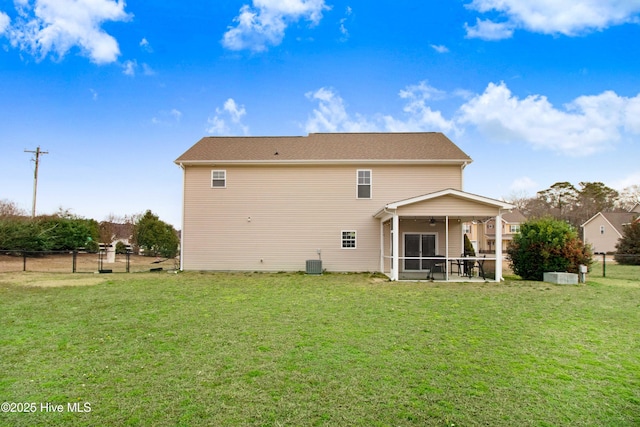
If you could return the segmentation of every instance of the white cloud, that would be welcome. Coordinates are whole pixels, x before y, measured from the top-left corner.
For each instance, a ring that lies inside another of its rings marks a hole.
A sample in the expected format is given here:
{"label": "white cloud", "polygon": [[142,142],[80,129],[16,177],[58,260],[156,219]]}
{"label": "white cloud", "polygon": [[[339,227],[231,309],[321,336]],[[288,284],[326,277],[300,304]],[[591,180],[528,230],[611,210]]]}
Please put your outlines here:
{"label": "white cloud", "polygon": [[235,27],[230,27],[223,37],[222,43],[225,48],[232,50],[241,50],[264,51],[270,46],[279,45],[284,37],[286,28],[291,24],[303,19],[310,22],[312,26],[317,24],[321,21],[323,11],[329,9],[325,4],[325,0],[253,0],[253,6],[243,5],[240,10],[240,14],[234,19]]}
{"label": "white cloud", "polygon": [[524,176],[513,181],[509,188],[511,192],[518,193],[526,193],[535,192],[539,188],[539,184],[530,178],[531,177]]}
{"label": "white cloud", "polygon": [[345,11],[345,17],[340,20],[340,26],[339,28],[342,35],[340,40],[344,42],[345,42],[349,39],[350,35],[348,29],[346,28],[346,24],[353,12],[351,7],[349,6],[348,5]]}
{"label": "white cloud", "polygon": [[171,125],[180,122],[182,116],[182,112],[174,108],[168,111],[164,110],[159,112],[158,116],[152,118],[151,122],[156,125]]}
{"label": "white cloud", "polygon": [[428,100],[442,99],[446,93],[430,86],[426,82],[422,82],[417,85],[409,86],[400,92],[398,96],[408,101],[403,110],[406,115],[402,118],[398,118],[388,115],[374,115],[371,119],[357,113],[353,116],[348,113],[343,99],[331,88],[323,88],[306,94],[307,98],[318,102],[318,106],[308,119],[304,129],[308,132],[370,132],[381,131],[398,132],[429,131],[458,132],[454,122],[445,119],[440,111],[433,111],[427,104]]}
{"label": "white cloud", "polygon": [[446,93],[429,85],[424,81],[416,85],[411,85],[400,91],[399,96],[408,101],[403,110],[409,116],[404,120],[400,120],[387,116],[385,118],[387,129],[391,131],[438,131],[459,133],[453,121],[445,119],[441,112],[432,110],[427,101],[441,100],[447,97]]}
{"label": "white cloud", "polygon": [[143,70],[143,74],[146,76],[152,76],[156,74],[156,73],[148,64],[144,63],[142,65]]}
{"label": "white cloud", "polygon": [[611,187],[619,191],[621,191],[627,188],[640,185],[640,169],[630,174],[623,178],[616,181],[612,182]]}
{"label": "white cloud", "polygon": [[480,38],[480,39],[492,41],[510,38],[513,34],[513,25],[508,23],[498,23],[488,20],[483,20],[477,19],[475,26],[470,26],[465,23],[465,30],[466,28],[468,38]]}
{"label": "white cloud", "polygon": [[0,12],[0,35],[1,35],[7,31],[10,25],[10,19],[8,15],[1,11]]}
{"label": "white cloud", "polygon": [[40,60],[46,57],[50,54],[54,54],[61,58],[72,48],[77,45],[83,54],[98,64],[115,62],[120,53],[118,43],[115,38],[105,32],[101,27],[104,22],[111,21],[127,21],[132,16],[124,11],[125,1],[119,0],[37,0],[33,3],[25,0],[16,0],[15,4],[19,16],[17,20],[8,30],[10,40],[12,45],[30,53]]}
{"label": "white cloud", "polygon": [[314,92],[308,92],[305,96],[309,99],[318,102],[318,107],[313,110],[313,114],[307,121],[305,128],[306,131],[311,133],[318,132],[358,132],[375,131],[379,130],[375,124],[368,121],[360,115],[356,115],[356,119],[352,119],[347,112],[343,99],[332,89],[328,88],[321,88]]}
{"label": "white cloud", "polygon": [[[249,135],[249,128],[242,123],[242,119],[246,114],[246,108],[242,105],[238,105],[234,99],[230,98],[225,101],[222,109],[216,107],[216,115],[208,119],[209,126],[206,128],[207,132],[217,135],[232,135],[237,134],[237,131],[244,135]],[[230,120],[230,125],[225,118],[225,117]]]}
{"label": "white cloud", "polygon": [[122,65],[124,74],[130,76],[135,76],[136,70],[138,65],[136,60],[127,60]]}
{"label": "white cloud", "polygon": [[441,53],[448,53],[449,51],[449,50],[446,46],[442,45],[436,45],[432,44],[430,45],[436,52]]}
{"label": "white cloud", "polygon": [[[129,60],[125,61],[122,65],[123,71],[124,74],[130,76],[135,76],[139,67],[137,60],[133,59],[134,60]],[[141,64],[143,74],[146,76],[151,76],[156,74],[154,70],[146,63]]]}
{"label": "white cloud", "polygon": [[[640,0],[540,0],[536,1],[526,0],[474,0],[466,6],[481,13],[496,13],[508,20],[503,23],[498,23],[488,20],[483,21],[478,20],[476,26],[465,25],[468,37],[477,37],[495,40],[510,37],[506,28],[520,28],[528,31],[546,34],[562,34],[568,36],[574,36],[597,30],[602,30],[614,25],[618,25],[626,23],[637,23],[640,10]],[[493,34],[494,38],[486,37]]]}
{"label": "white cloud", "polygon": [[[514,95],[504,83],[496,84],[490,83],[482,94],[470,96],[468,92],[459,90],[448,93],[435,88],[424,82],[408,86],[399,92],[399,97],[406,102],[401,113],[394,115],[375,114],[368,116],[356,113],[349,113],[344,99],[332,88],[323,88],[307,93],[306,97],[317,104],[304,125],[306,132],[372,132],[377,131],[400,132],[439,131],[460,136],[470,128],[476,128],[490,140],[524,144],[538,150],[546,150],[573,157],[586,156],[613,148],[616,143],[640,134],[640,94],[632,98],[622,97],[609,90],[598,95],[581,96],[560,108],[554,107],[544,95],[534,95],[521,99]],[[462,102],[453,116],[449,118],[432,106],[438,101],[452,99],[461,96]],[[523,180],[512,184],[524,188],[528,186],[532,187],[536,184]]]}
{"label": "white cloud", "polygon": [[640,94],[634,98],[626,98],[609,91],[593,96],[581,96],[565,106],[564,110],[556,109],[545,96],[534,95],[521,99],[511,93],[504,83],[498,85],[490,83],[483,94],[476,96],[460,108],[457,120],[459,124],[476,126],[481,132],[493,139],[516,142],[524,142],[537,149],[547,149],[571,156],[585,156],[612,148],[613,144],[621,139],[623,131],[640,133],[640,115],[632,116],[640,101]]}
{"label": "white cloud", "polygon": [[140,41],[139,45],[141,48],[143,50],[149,53],[153,53],[153,49],[150,44],[146,38],[144,38]]}

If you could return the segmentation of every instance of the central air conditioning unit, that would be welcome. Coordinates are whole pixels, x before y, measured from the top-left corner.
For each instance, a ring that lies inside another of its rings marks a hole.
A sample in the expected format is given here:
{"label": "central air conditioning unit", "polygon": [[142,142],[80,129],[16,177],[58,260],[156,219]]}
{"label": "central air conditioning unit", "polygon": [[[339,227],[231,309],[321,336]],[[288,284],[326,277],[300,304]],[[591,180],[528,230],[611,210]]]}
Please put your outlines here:
{"label": "central air conditioning unit", "polygon": [[306,263],[306,274],[313,275],[321,275],[322,273],[322,260],[307,260]]}

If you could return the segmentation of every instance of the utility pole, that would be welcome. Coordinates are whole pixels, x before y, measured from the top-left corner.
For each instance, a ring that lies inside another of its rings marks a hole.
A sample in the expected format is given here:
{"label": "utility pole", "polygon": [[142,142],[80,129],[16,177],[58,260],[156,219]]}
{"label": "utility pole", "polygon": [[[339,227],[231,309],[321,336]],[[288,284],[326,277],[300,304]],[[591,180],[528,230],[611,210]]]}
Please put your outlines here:
{"label": "utility pole", "polygon": [[38,171],[39,165],[40,155],[49,153],[45,151],[41,151],[39,145],[35,151],[27,150],[25,148],[24,152],[31,153],[35,155],[33,159],[35,163],[34,180],[33,196],[32,211],[32,218],[35,218],[36,214],[36,201],[37,189]]}

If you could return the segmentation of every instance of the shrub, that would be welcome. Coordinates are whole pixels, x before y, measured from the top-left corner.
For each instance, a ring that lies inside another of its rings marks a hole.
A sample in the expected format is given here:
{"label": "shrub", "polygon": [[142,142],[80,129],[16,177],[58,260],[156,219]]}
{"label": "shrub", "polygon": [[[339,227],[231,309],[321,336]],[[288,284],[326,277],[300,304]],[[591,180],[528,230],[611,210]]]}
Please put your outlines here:
{"label": "shrub", "polygon": [[177,233],[173,226],[160,220],[158,216],[147,210],[144,215],[139,218],[134,227],[133,239],[137,246],[143,250],[145,256],[161,256],[167,258],[172,258],[176,256],[178,252],[179,241]]}
{"label": "shrub", "polygon": [[115,250],[116,254],[126,254],[127,252],[127,245],[126,245],[121,241],[117,241],[116,243]]}
{"label": "shrub", "polygon": [[617,262],[621,264],[636,265],[640,265],[640,222],[635,222],[624,227],[623,234],[616,245],[616,254],[614,257]]}
{"label": "shrub", "polygon": [[508,258],[514,273],[527,280],[542,280],[544,272],[556,271],[578,273],[580,264],[591,265],[591,250],[579,239],[575,230],[568,223],[550,218],[541,218],[523,223],[519,234],[515,235],[511,245],[507,250]]}
{"label": "shrub", "polygon": [[464,237],[464,256],[468,256],[475,257],[476,255],[475,250],[467,234],[465,232]]}

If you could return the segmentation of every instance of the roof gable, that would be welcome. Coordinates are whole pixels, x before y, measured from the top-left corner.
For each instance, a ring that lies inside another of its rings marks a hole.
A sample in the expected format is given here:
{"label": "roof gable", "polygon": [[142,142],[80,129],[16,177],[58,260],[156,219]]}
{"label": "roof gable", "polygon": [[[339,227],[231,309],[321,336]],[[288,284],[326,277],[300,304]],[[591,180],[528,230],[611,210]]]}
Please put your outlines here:
{"label": "roof gable", "polygon": [[627,224],[632,223],[637,214],[633,212],[599,212],[585,222],[582,226],[583,228],[596,219],[596,218],[601,217],[622,237],[623,226]]}
{"label": "roof gable", "polygon": [[307,136],[285,137],[207,137],[203,138],[174,161],[178,164],[245,163],[297,163],[358,162],[383,162],[468,164],[472,159],[443,134],[438,132],[426,132],[422,133],[312,133]]}
{"label": "roof gable", "polygon": [[440,198],[448,196],[463,200],[481,204],[495,208],[504,209],[513,209],[516,207],[509,203],[457,190],[453,189],[447,189],[419,196],[387,204],[377,213],[373,216],[378,217],[384,214],[386,210],[395,210],[402,207],[426,201]]}

